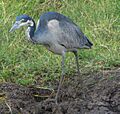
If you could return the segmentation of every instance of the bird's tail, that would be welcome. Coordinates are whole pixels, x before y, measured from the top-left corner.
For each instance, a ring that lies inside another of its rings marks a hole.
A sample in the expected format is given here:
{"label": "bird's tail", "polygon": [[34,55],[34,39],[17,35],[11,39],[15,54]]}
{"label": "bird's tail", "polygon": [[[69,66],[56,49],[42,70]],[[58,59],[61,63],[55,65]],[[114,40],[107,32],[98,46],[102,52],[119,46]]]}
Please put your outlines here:
{"label": "bird's tail", "polygon": [[86,40],[85,47],[86,45],[89,49],[90,48],[94,45],[93,44],[85,35],[84,37]]}

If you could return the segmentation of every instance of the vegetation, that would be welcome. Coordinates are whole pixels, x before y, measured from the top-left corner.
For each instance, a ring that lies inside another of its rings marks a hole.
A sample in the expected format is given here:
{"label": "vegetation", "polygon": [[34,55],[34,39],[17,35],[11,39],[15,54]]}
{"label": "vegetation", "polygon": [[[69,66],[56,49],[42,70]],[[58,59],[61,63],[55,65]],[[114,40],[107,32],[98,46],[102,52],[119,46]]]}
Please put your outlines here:
{"label": "vegetation", "polygon": [[[48,51],[42,46],[38,45],[34,45],[28,42],[25,37],[25,32],[24,34],[26,28],[22,28],[18,30],[13,33],[9,33],[9,30],[14,22],[17,15],[23,14],[27,14],[35,19],[36,23],[41,14],[47,11],[56,11],[61,13],[69,17],[76,23],[80,26],[82,30],[89,38],[94,44],[93,48],[90,50],[79,50],[79,60],[81,71],[82,73],[94,71],[98,71],[104,69],[111,69],[115,67],[120,66],[120,36],[119,31],[120,27],[119,23],[120,15],[120,4],[119,0],[19,0],[21,1],[15,0],[0,0],[0,82],[13,82],[25,85],[32,84],[36,81],[37,77],[41,77],[42,82],[50,80],[59,79],[61,68],[61,57],[52,53]],[[66,62],[66,73],[69,75],[74,75],[76,66],[75,65],[74,55],[68,52]]]}

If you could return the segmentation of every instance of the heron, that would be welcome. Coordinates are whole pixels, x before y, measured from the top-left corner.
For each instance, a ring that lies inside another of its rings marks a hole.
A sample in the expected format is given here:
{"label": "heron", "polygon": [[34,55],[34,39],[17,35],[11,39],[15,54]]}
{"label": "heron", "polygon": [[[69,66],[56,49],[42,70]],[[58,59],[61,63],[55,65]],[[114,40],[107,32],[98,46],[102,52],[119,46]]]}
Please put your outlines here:
{"label": "heron", "polygon": [[27,39],[33,43],[38,44],[45,46],[48,50],[54,53],[62,56],[61,67],[62,68],[60,81],[58,87],[57,92],[55,98],[55,102],[57,103],[58,96],[64,79],[65,71],[65,64],[66,52],[73,52],[75,56],[75,58],[77,69],[78,75],[80,75],[79,65],[78,58],[78,49],[82,49],[85,48],[89,49],[92,47],[93,43],[86,37],[77,24],[76,24],[68,17],[60,13],[56,12],[46,12],[41,15],[39,21],[38,19],[37,27],[34,20],[29,16],[25,14],[21,15],[16,17],[16,21],[15,22],[10,30],[10,32],[14,31],[14,30],[18,29],[23,26],[27,26],[26,35],[27,35]]}

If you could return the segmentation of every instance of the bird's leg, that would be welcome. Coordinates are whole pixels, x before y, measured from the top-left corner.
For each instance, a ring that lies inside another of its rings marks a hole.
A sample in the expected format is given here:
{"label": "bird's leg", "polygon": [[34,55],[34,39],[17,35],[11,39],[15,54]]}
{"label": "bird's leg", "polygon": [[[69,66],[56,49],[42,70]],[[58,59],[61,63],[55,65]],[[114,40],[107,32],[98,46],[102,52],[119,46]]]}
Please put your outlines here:
{"label": "bird's leg", "polygon": [[61,62],[62,70],[61,77],[58,88],[55,99],[57,105],[58,96],[63,82],[64,78],[64,72],[65,74],[64,69],[65,57],[65,52],[63,52],[62,55],[62,64]]}
{"label": "bird's leg", "polygon": [[81,74],[81,77],[80,74],[79,65],[78,58],[78,54],[77,50],[75,51],[73,51],[73,52],[75,56],[77,68],[78,75],[79,77],[80,76],[80,85],[81,83],[81,88],[83,88],[83,79]]}
{"label": "bird's leg", "polygon": [[78,58],[78,53],[76,49],[74,52],[73,50],[73,52],[75,56],[77,66],[78,76],[80,76],[80,80],[79,80],[81,88],[81,92],[83,96],[83,98],[87,98],[86,97],[85,94],[86,96],[86,91],[88,91],[83,81],[85,80],[83,79],[82,75],[80,75],[79,65]]}
{"label": "bird's leg", "polygon": [[77,68],[78,75],[80,76],[79,64],[78,59],[78,55],[77,51],[73,51],[73,52],[75,56]]}

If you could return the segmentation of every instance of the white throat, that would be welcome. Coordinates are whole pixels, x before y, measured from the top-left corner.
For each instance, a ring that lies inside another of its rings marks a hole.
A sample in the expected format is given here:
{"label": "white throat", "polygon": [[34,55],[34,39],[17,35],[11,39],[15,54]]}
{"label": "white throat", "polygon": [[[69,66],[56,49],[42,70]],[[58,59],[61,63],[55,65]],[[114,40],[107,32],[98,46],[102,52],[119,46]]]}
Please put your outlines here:
{"label": "white throat", "polygon": [[30,27],[28,27],[25,33],[26,33],[27,38],[30,42],[31,41],[30,34],[29,35],[30,31]]}
{"label": "white throat", "polygon": [[31,26],[34,26],[34,22],[32,20],[28,20],[27,23],[28,24]]}

